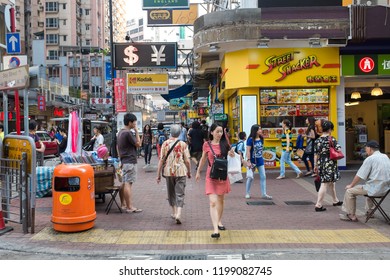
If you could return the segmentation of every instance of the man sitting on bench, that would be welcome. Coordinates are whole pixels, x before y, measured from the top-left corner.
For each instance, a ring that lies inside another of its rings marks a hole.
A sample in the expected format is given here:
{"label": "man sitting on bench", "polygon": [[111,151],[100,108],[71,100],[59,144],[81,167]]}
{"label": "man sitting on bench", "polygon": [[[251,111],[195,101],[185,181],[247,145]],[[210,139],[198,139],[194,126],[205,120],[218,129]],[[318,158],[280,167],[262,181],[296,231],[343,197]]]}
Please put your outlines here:
{"label": "man sitting on bench", "polygon": [[[365,150],[368,156],[364,161],[351,183],[345,187],[346,191],[344,197],[342,209],[346,214],[340,214],[340,218],[341,220],[357,222],[358,220],[356,216],[356,196],[360,195],[377,196],[384,196],[390,187],[390,160],[387,155],[380,152],[378,142],[374,140],[371,140],[366,143]],[[374,208],[374,204],[368,196],[366,202],[366,210],[368,214]],[[365,184],[357,185],[360,179],[365,180]]]}

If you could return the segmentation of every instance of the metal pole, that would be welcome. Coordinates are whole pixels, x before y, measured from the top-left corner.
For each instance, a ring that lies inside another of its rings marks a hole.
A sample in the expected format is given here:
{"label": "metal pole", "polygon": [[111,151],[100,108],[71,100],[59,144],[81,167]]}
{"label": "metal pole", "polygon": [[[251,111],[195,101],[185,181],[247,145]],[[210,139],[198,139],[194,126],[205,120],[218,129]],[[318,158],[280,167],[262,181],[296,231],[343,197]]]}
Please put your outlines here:
{"label": "metal pole", "polygon": [[3,121],[4,131],[4,135],[7,135],[9,132],[9,128],[8,111],[8,95],[7,91],[4,91],[3,94]]}
{"label": "metal pole", "polygon": [[113,21],[112,17],[113,13],[112,8],[112,0],[109,0],[109,11],[110,33],[110,46],[111,68],[111,73],[112,101],[113,105],[112,118],[112,135],[111,152],[111,156],[115,158],[117,157],[116,140],[116,129],[117,131],[116,123],[116,119],[115,115],[116,115],[115,103],[114,84],[114,79],[113,81],[114,75],[114,52],[113,54],[114,49],[114,45],[113,40],[114,40],[113,31]]}

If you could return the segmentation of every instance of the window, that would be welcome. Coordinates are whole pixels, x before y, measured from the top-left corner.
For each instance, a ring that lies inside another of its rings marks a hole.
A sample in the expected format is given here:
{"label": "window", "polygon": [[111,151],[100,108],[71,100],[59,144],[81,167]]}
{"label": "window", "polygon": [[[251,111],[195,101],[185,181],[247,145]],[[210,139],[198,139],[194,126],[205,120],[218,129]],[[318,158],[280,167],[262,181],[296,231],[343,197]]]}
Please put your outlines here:
{"label": "window", "polygon": [[46,27],[49,28],[57,28],[59,27],[58,22],[58,18],[46,18]]}
{"label": "window", "polygon": [[86,45],[89,46],[91,45],[91,40],[87,39],[86,40]]}
{"label": "window", "polygon": [[67,41],[67,35],[63,35],[63,41]]}
{"label": "window", "polygon": [[65,18],[63,21],[63,25],[66,25],[66,21],[67,22]]}
{"label": "window", "polygon": [[58,34],[47,34],[46,37],[46,43],[49,44],[58,44]]}
{"label": "window", "polygon": [[89,15],[90,13],[90,9],[85,9],[85,15]]}
{"label": "window", "polygon": [[48,51],[48,55],[47,59],[50,60],[58,60],[58,51],[56,50],[50,50]]}
{"label": "window", "polygon": [[90,30],[90,24],[86,24],[85,27],[86,30]]}
{"label": "window", "polygon": [[46,12],[58,12],[58,3],[56,2],[46,2],[45,4],[45,8]]}
{"label": "window", "polygon": [[63,3],[63,9],[66,10],[66,3]]}

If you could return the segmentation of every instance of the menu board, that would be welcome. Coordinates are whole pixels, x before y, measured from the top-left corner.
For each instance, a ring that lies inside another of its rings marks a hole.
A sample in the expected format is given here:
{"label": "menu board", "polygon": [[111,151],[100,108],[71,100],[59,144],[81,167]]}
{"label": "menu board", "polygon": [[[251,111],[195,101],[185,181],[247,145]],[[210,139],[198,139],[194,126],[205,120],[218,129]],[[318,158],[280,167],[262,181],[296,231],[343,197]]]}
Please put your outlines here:
{"label": "menu board", "polygon": [[297,116],[327,116],[329,113],[329,105],[327,104],[306,104],[308,105],[298,104],[300,105],[296,105],[297,109]]}
{"label": "menu board", "polygon": [[262,116],[295,116],[296,114],[296,106],[294,105],[285,105],[281,106],[277,105],[263,105],[265,106],[261,106],[262,110]]}
{"label": "menu board", "polygon": [[329,103],[329,97],[328,88],[318,88],[314,89],[277,89],[277,104],[283,103],[281,104],[290,103]]}
{"label": "menu board", "polygon": [[266,89],[268,90],[260,90],[260,96],[261,104],[276,104],[277,102],[277,94],[276,90],[272,90]]}

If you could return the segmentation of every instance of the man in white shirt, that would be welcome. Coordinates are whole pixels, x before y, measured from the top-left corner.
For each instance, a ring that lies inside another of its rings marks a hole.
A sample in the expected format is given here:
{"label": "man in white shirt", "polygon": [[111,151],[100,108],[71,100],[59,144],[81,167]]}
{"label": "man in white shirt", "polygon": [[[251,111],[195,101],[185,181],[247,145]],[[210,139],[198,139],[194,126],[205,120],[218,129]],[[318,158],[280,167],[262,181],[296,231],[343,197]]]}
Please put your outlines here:
{"label": "man in white shirt", "polygon": [[[380,152],[379,149],[380,147],[377,141],[371,139],[366,145],[365,150],[368,156],[364,161],[351,183],[345,187],[346,191],[344,197],[342,209],[346,214],[340,214],[340,219],[354,222],[358,221],[356,214],[356,196],[361,195],[368,195],[372,196],[385,194],[390,188],[390,160],[387,155]],[[368,197],[366,200],[366,211],[368,212],[375,207],[372,202]],[[366,180],[365,184],[356,185],[361,179]]]}

